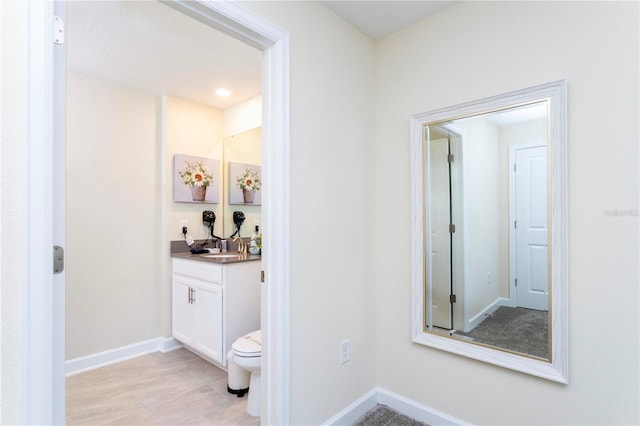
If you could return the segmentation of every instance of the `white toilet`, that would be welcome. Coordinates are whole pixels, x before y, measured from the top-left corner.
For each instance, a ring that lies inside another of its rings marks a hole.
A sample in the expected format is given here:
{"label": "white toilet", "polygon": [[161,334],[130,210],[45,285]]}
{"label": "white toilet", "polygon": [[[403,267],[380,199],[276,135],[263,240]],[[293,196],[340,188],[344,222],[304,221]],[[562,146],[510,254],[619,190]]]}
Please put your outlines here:
{"label": "white toilet", "polygon": [[251,374],[249,384],[249,394],[247,404],[247,413],[253,416],[260,416],[261,407],[261,331],[260,329],[239,338],[232,344],[231,350],[233,357],[232,361],[238,366],[250,372]]}

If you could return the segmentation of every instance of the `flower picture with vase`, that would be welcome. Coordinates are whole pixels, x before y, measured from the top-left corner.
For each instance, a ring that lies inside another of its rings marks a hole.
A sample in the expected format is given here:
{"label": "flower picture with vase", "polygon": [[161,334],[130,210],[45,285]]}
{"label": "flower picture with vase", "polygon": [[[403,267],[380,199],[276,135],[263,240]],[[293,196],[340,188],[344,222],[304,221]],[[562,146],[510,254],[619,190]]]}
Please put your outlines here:
{"label": "flower picture with vase", "polygon": [[180,154],[174,155],[174,201],[179,202],[206,203],[219,203],[219,188],[220,184],[219,173],[220,164],[219,160]]}
{"label": "flower picture with vase", "polygon": [[261,205],[261,167],[256,165],[243,164],[237,163],[229,163],[229,204]]}

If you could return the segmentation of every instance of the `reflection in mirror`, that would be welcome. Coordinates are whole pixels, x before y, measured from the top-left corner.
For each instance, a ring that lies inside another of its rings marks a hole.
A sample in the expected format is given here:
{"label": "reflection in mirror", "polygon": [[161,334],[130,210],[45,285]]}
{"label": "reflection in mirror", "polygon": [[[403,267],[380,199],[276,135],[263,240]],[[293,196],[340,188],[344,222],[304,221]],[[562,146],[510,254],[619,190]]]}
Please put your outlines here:
{"label": "reflection in mirror", "polygon": [[413,248],[414,311],[413,315],[414,341],[423,344],[565,383],[567,382],[566,239],[566,178],[565,89],[564,80],[414,116],[412,122]]}
{"label": "reflection in mirror", "polygon": [[471,342],[485,344],[545,359],[549,359],[548,346],[548,226],[547,189],[548,101],[537,102],[441,123],[425,125],[425,143],[429,150],[428,165],[431,198],[428,215],[431,230],[430,289],[427,293],[425,327],[429,329]]}
{"label": "reflection in mirror", "polygon": [[237,163],[257,165],[262,165],[262,153],[261,128],[259,127],[232,136],[224,139],[223,143],[224,147],[223,157],[224,159],[224,187],[223,191],[224,197],[224,236],[228,237],[236,230],[236,226],[233,221],[233,212],[240,211],[244,214],[245,220],[241,228],[241,237],[246,238],[250,236],[256,224],[261,225],[261,206],[249,204],[230,204],[230,191],[237,182],[237,176],[230,176],[229,163]]}

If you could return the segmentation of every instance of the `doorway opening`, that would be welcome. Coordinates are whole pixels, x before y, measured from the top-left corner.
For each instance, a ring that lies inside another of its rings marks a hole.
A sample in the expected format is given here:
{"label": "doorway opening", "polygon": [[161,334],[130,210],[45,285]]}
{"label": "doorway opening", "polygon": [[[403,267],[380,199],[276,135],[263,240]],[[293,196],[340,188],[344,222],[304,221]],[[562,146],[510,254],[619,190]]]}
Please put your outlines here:
{"label": "doorway opening", "polygon": [[447,124],[427,126],[429,181],[431,197],[428,201],[431,236],[430,243],[431,247],[428,273],[432,284],[428,296],[429,316],[426,326],[431,329],[435,328],[447,332],[451,332],[462,325],[464,292],[463,287],[463,241],[462,232],[463,228],[462,165],[462,135],[454,131]]}
{"label": "doorway opening", "polygon": [[[267,278],[273,285],[263,287],[262,323],[267,332],[263,333],[264,351],[263,389],[266,394],[262,418],[266,423],[287,423],[289,409],[288,315],[281,314],[288,311],[289,284],[288,267],[289,258],[288,207],[288,125],[289,115],[288,92],[289,83],[288,64],[289,47],[288,34],[240,6],[235,4],[169,3],[176,9],[263,51],[263,88],[264,122],[269,124],[263,133],[263,143],[269,153],[263,164],[265,181],[268,175],[269,187],[265,187],[263,227],[273,233],[269,249],[272,256],[263,259],[263,269],[268,271]],[[64,423],[64,314],[63,303],[58,303],[61,293],[64,300],[64,285],[49,294],[35,294],[28,304],[37,306],[41,303],[54,307],[50,323],[54,323],[54,331],[35,323],[29,325],[29,335],[49,336],[52,346],[52,363],[46,351],[24,365],[25,371],[37,365],[49,365],[50,370],[44,376],[54,377],[39,388],[44,390],[24,403],[33,419],[42,419],[36,423]],[[64,175],[64,121],[65,94],[63,89],[65,68],[58,65],[64,63],[64,52],[57,50],[54,55],[56,65],[44,71],[50,78],[52,102],[50,107],[43,112],[54,124],[53,140],[54,176]],[[54,223],[64,218],[64,185],[57,185],[50,212],[54,211]],[[44,5],[33,9],[34,14],[40,13],[53,19],[54,8]],[[55,15],[65,18],[66,2],[55,2]],[[44,55],[44,45],[32,48],[31,56]],[[42,246],[50,246],[49,236],[45,235]],[[52,404],[35,403],[41,396]],[[29,382],[27,389],[41,385]],[[275,304],[277,309],[270,308]]]}

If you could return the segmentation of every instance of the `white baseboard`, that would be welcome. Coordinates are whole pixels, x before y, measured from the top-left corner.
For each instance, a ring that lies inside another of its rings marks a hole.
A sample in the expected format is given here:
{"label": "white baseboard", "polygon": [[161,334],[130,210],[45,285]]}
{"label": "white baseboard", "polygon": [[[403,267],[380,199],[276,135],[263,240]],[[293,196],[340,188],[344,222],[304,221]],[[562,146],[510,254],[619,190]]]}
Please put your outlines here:
{"label": "white baseboard", "polygon": [[161,343],[160,352],[165,353],[170,352],[177,349],[181,348],[184,346],[179,342],[177,341],[173,338],[159,338],[161,339]]}
{"label": "white baseboard", "polygon": [[403,396],[378,387],[378,403],[386,405],[395,410],[405,415],[430,425],[455,425],[466,426],[471,424],[467,422],[440,411],[419,403]]}
{"label": "white baseboard", "polygon": [[324,425],[351,425],[359,418],[378,404],[383,404],[407,416],[419,421],[432,425],[455,425],[466,426],[471,424],[469,423],[432,408],[416,402],[403,396],[379,387],[376,387],[324,423]]}
{"label": "white baseboard", "polygon": [[498,297],[495,301],[486,306],[483,310],[473,317],[469,319],[468,323],[466,324],[466,328],[463,332],[468,332],[472,330],[486,319],[486,317],[496,311],[499,307],[508,305],[510,299],[502,297]]}
{"label": "white baseboard", "polygon": [[368,411],[376,406],[378,402],[378,388],[375,388],[370,391],[348,406],[323,424],[323,426],[332,425],[352,425],[359,418]]}
{"label": "white baseboard", "polygon": [[73,359],[66,361],[66,376],[70,376],[112,364],[154,352],[160,352],[165,353],[179,348],[183,346],[172,338],[165,338],[160,337],[148,340],[125,346],[94,354]]}

